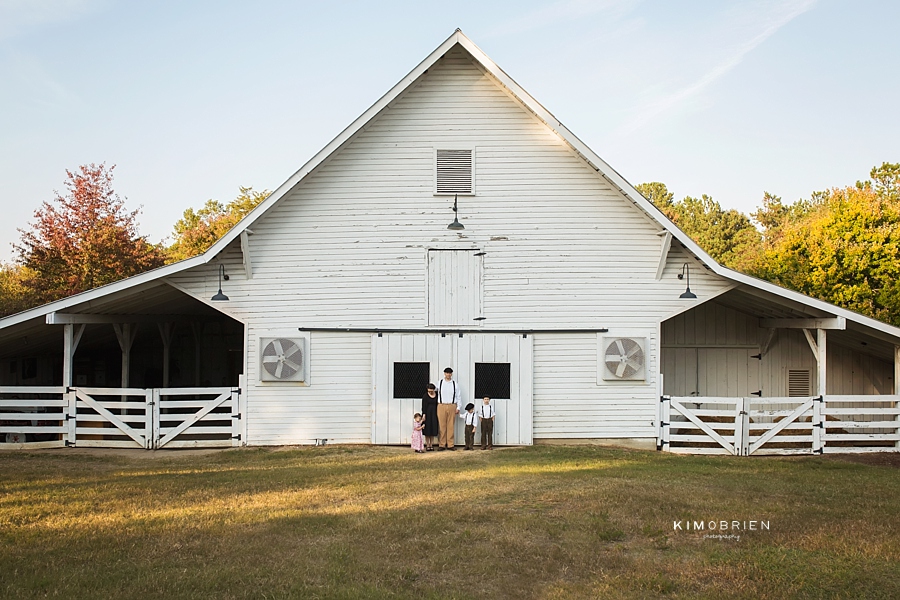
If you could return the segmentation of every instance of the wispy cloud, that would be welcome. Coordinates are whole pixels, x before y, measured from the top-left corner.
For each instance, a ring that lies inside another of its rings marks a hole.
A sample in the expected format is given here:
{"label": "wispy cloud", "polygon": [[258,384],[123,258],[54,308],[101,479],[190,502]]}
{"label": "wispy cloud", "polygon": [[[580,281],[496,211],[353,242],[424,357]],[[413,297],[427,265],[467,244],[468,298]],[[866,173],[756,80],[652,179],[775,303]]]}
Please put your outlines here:
{"label": "wispy cloud", "polygon": [[550,4],[505,22],[488,31],[486,37],[494,37],[531,32],[545,27],[580,19],[603,12],[627,12],[641,0],[559,0]]}
{"label": "wispy cloud", "polygon": [[623,123],[615,132],[614,136],[622,136],[630,134],[645,126],[661,115],[682,105],[694,98],[716,81],[739,65],[746,56],[795,18],[812,9],[818,0],[796,0],[792,2],[781,2],[763,7],[759,16],[760,25],[752,36],[737,44],[725,52],[724,57],[698,79],[682,88],[661,97],[644,108],[635,116]]}
{"label": "wispy cloud", "polygon": [[0,40],[17,36],[45,24],[65,21],[92,11],[102,4],[102,0],[0,0]]}

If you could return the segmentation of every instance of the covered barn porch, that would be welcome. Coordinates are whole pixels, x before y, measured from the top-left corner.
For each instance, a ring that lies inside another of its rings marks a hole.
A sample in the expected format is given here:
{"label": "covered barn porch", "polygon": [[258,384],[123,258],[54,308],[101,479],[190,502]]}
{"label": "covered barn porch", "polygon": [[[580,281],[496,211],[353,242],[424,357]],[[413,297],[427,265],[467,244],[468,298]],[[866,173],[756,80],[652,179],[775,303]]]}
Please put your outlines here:
{"label": "covered barn porch", "polygon": [[674,452],[747,455],[754,454],[805,454],[900,451],[900,397],[896,386],[900,376],[900,340],[892,334],[847,316],[847,311],[830,312],[759,289],[741,285],[660,323],[660,391],[658,449]]}
{"label": "covered barn porch", "polygon": [[0,329],[0,449],[11,448],[77,446],[141,448],[227,446],[240,444],[240,382],[243,372],[245,340],[243,323],[159,280],[59,308],[56,303],[23,314],[24,319]]}

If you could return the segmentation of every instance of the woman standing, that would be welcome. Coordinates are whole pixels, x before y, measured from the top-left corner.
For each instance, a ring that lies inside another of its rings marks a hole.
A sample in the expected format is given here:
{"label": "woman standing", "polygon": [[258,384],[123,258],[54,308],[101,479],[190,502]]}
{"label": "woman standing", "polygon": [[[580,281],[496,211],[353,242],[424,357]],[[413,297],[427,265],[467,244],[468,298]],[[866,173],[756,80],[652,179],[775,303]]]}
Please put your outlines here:
{"label": "woman standing", "polygon": [[426,451],[434,451],[433,445],[435,440],[439,434],[439,429],[437,412],[438,398],[435,384],[429,383],[427,387],[427,392],[422,398],[421,412],[424,417],[424,428],[423,433],[426,440]]}

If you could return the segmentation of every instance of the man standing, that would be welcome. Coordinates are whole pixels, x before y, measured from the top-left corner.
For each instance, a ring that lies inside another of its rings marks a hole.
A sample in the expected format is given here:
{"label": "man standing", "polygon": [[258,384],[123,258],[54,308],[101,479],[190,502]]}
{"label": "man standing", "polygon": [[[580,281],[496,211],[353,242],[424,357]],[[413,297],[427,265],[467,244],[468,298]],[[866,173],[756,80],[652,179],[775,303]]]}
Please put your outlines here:
{"label": "man standing", "polygon": [[455,450],[454,443],[455,420],[461,409],[461,392],[458,385],[452,378],[453,368],[447,367],[444,371],[444,378],[439,382],[438,391],[439,402],[438,407],[439,433],[439,451],[446,449]]}

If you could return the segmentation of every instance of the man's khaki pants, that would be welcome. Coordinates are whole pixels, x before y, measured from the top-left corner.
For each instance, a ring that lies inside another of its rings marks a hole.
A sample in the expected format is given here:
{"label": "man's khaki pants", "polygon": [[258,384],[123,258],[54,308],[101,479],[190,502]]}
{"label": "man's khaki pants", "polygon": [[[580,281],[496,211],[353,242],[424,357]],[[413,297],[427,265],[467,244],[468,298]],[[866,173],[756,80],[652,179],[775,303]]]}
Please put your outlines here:
{"label": "man's khaki pants", "polygon": [[456,411],[457,407],[455,403],[442,404],[438,404],[439,438],[439,446],[446,448],[450,448],[454,447],[454,438]]}

